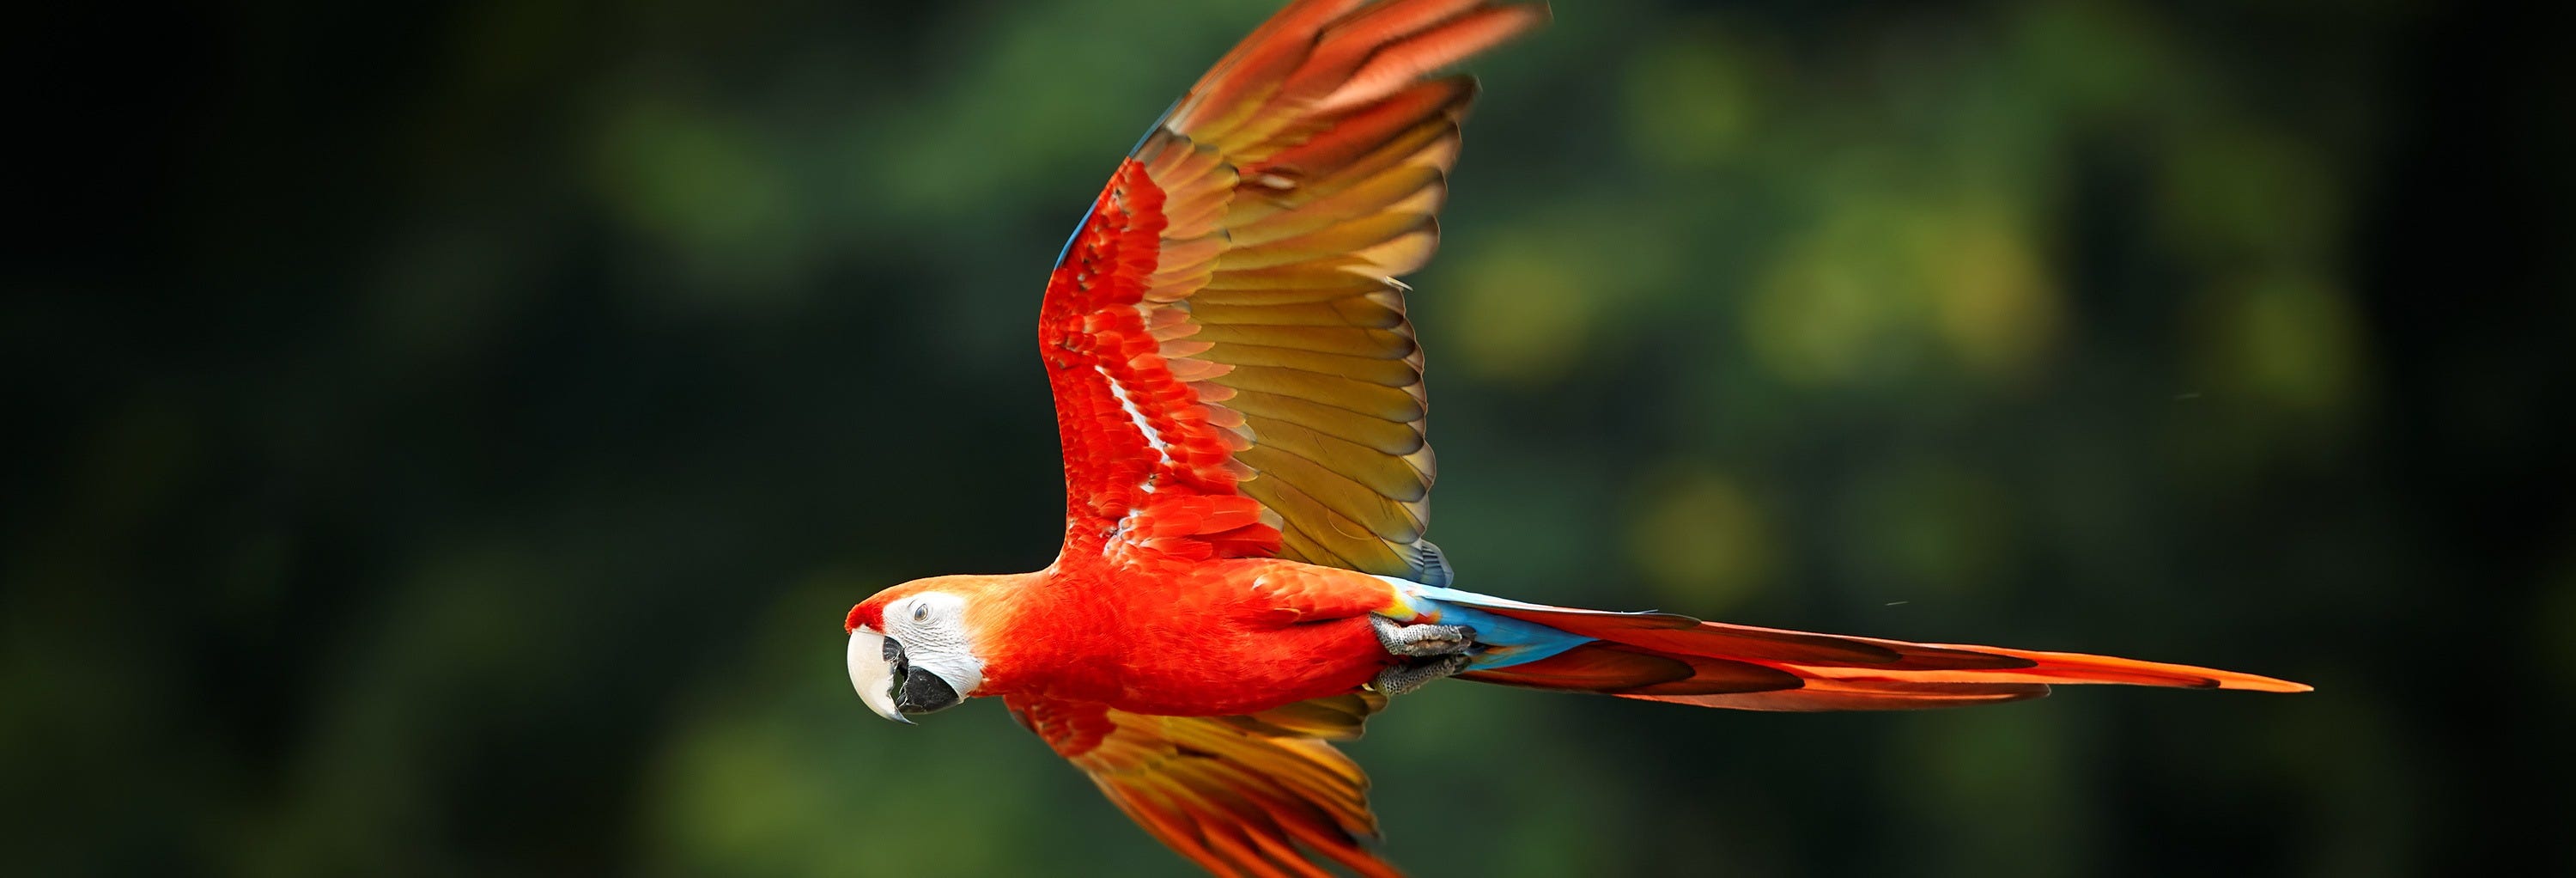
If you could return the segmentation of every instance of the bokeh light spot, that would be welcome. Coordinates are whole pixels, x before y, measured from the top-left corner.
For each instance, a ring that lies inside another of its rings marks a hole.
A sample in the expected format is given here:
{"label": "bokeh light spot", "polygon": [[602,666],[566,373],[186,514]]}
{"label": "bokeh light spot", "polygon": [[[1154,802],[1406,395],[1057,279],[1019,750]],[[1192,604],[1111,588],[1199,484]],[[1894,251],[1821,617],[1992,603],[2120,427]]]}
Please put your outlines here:
{"label": "bokeh light spot", "polygon": [[1628,530],[1628,558],[1671,605],[1689,607],[1695,612],[1716,612],[1741,603],[1767,586],[1777,563],[1772,526],[1759,502],[1734,479],[1713,471],[1673,467],[1641,487],[1635,522]]}
{"label": "bokeh light spot", "polygon": [[1443,353],[1483,378],[1527,385],[1551,383],[1565,377],[1568,365],[1581,353],[1600,302],[1601,286],[1541,249],[1517,247],[1488,248],[1465,268],[1463,280],[1442,291],[1461,312],[1472,315],[1471,330],[1452,338]]}
{"label": "bokeh light spot", "polygon": [[2223,284],[2212,294],[2213,302],[2202,330],[2209,338],[2193,349],[2199,352],[2201,380],[2210,387],[2237,390],[2240,394],[2286,412],[2328,414],[2342,410],[2353,402],[2363,361],[2358,325],[2344,294],[2315,277],[2294,274],[2271,274]]}
{"label": "bokeh light spot", "polygon": [[1920,224],[1915,255],[1924,286],[1931,293],[1939,332],[1957,358],[1978,374],[1996,378],[2018,378],[2042,360],[2057,335],[2061,318],[2057,296],[2030,240],[1990,210],[1971,209],[1929,216]]}
{"label": "bokeh light spot", "polygon": [[1701,168],[1722,162],[1739,150],[1756,110],[1754,99],[1759,90],[1740,47],[1710,32],[1685,30],[1671,35],[1633,57],[1625,74],[1623,93],[1629,144],[1643,159],[1671,169]]}

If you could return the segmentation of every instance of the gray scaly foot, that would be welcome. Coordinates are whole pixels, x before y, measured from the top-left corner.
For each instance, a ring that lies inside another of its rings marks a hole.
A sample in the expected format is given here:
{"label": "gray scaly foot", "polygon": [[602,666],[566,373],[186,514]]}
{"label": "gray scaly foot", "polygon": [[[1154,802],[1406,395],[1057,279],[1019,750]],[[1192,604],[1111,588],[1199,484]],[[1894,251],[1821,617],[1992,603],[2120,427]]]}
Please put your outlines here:
{"label": "gray scaly foot", "polygon": [[1472,626],[1429,624],[1403,625],[1384,617],[1372,614],[1369,618],[1378,640],[1384,650],[1391,655],[1410,658],[1457,655],[1465,653],[1474,645],[1475,630]]}
{"label": "gray scaly foot", "polygon": [[1390,697],[1406,695],[1435,680],[1453,676],[1464,671],[1471,661],[1469,655],[1451,654],[1427,660],[1387,667],[1377,674],[1369,688]]}

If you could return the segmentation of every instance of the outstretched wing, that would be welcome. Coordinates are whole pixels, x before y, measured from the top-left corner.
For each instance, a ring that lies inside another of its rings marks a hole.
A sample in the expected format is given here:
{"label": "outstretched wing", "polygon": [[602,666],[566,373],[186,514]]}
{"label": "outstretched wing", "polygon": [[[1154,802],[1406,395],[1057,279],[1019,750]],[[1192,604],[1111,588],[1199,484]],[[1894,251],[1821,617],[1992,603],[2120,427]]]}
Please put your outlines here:
{"label": "outstretched wing", "polygon": [[1367,780],[1360,768],[1327,741],[1357,738],[1367,716],[1385,705],[1382,695],[1353,693],[1239,717],[1165,717],[1125,713],[1094,703],[1005,699],[1015,717],[1088,774],[1105,795],[1158,840],[1219,876],[1330,876],[1320,863],[1328,860],[1365,876],[1400,875],[1373,852],[1378,840],[1377,822],[1366,801]]}
{"label": "outstretched wing", "polygon": [[1190,559],[1271,555],[1435,583],[1446,578],[1436,549],[1423,540],[1434,463],[1424,433],[1422,364],[1396,278],[1425,264],[1438,242],[1436,221],[1474,81],[1425,76],[1544,22],[1545,7],[1470,0],[1300,0],[1285,8],[1214,65],[1121,164],[1049,278],[1039,335],[1057,406],[1068,490],[1066,554],[1149,552]]}

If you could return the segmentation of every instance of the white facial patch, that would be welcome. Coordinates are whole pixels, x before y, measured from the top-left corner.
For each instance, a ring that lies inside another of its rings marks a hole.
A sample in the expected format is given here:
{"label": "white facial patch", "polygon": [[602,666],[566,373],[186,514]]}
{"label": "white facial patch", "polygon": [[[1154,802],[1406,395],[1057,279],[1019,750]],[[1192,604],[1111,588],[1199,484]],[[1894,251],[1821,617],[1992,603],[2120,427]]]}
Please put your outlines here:
{"label": "white facial patch", "polygon": [[982,683],[984,662],[971,652],[971,642],[964,617],[964,599],[943,592],[925,592],[892,602],[885,608],[883,616],[884,635],[900,643],[904,656],[911,666],[933,672],[950,685],[960,697],[971,697]]}

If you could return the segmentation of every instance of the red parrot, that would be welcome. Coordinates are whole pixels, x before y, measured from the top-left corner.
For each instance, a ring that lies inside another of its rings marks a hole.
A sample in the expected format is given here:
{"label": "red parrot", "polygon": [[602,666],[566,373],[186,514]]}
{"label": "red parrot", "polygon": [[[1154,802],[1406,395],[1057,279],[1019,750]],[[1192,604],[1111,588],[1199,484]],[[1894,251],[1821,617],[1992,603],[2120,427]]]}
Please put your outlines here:
{"label": "red parrot", "polygon": [[1399,874],[1379,855],[1363,772],[1327,742],[1354,738],[1388,699],[1442,678],[1736,709],[1803,711],[1944,707],[2037,698],[2061,682],[2298,692],[2310,687],[2256,675],[2103,656],[1851,637],[1716,623],[1668,613],[1621,613],[1536,605],[1453,589],[1451,567],[1424,535],[1435,463],[1425,437],[1424,359],[1407,322],[1405,276],[1428,261],[1474,80],[1431,74],[1543,24],[1546,7],[1471,0],[1294,0],[1217,62],[1124,158],[1059,258],[1043,295],[1038,338],[1057,410],[1067,491],[1065,540],[1056,561],[1033,574],[936,576],[891,587],[854,606],[845,619],[852,684],[872,711],[897,722],[975,697],[995,697],[1158,840],[1217,875],[1324,875],[1327,860],[1367,876]]}

